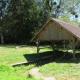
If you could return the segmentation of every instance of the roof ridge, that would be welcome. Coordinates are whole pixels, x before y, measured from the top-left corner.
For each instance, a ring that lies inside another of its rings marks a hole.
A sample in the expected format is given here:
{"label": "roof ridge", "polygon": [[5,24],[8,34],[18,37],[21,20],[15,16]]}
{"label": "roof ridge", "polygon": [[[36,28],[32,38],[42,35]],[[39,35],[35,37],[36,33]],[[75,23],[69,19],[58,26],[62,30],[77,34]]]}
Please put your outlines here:
{"label": "roof ridge", "polygon": [[59,25],[70,33],[73,34],[71,35],[78,39],[80,39],[80,27],[77,26],[64,21],[59,20],[54,18],[51,18],[51,19],[47,21],[39,31],[31,40],[31,42],[35,40],[39,37],[38,34],[39,36],[42,31],[47,25],[47,23],[48,25],[50,21],[51,23],[51,21],[56,23],[59,24]]}
{"label": "roof ridge", "polygon": [[53,18],[50,20],[53,20],[65,23],[73,26],[78,27],[78,26],[72,24],[64,21],[57,19]]}

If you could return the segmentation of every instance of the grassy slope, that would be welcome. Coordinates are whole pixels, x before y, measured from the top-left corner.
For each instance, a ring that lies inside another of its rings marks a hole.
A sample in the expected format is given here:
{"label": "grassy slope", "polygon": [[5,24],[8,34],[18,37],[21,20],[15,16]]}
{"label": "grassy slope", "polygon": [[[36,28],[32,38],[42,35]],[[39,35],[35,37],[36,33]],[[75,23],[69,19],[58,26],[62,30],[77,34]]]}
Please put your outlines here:
{"label": "grassy slope", "polygon": [[[12,45],[6,45],[2,46],[1,44],[0,49],[0,80],[36,80],[36,79],[32,77],[28,77],[28,72],[31,68],[35,67],[35,64],[33,64],[26,66],[21,65],[21,66],[14,67],[14,68],[9,65],[11,64],[20,62],[24,62],[27,61],[27,60],[24,55],[28,55],[31,54],[31,55],[36,53],[36,47],[32,46],[19,46],[16,48],[15,44],[14,46]],[[44,50],[41,50],[41,52],[44,52],[46,49]],[[34,55],[33,57],[35,59],[36,59]],[[47,50],[51,50],[49,49],[47,49]],[[27,57],[30,58],[30,56]]]}
{"label": "grassy slope", "polygon": [[[28,75],[27,70],[32,68],[34,65],[32,67],[31,65],[29,69],[29,65],[28,67],[23,66],[12,68],[14,67],[9,66],[10,64],[22,61],[26,61],[26,60],[23,55],[26,53],[28,53],[29,49],[25,48],[27,47],[21,47],[20,45],[20,47],[16,49],[16,46],[8,45],[4,45],[6,46],[0,46],[0,80],[36,80],[33,78],[28,78]],[[26,70],[26,74],[24,77],[24,74],[23,74]]]}
{"label": "grassy slope", "polygon": [[[27,60],[24,55],[31,54],[35,54],[36,52],[36,47],[32,46],[33,47],[29,46],[18,46],[18,48],[15,47],[17,46],[8,45],[4,45],[6,46],[0,46],[0,63],[5,64],[13,64],[14,63],[27,61]],[[51,50],[47,48],[47,49],[42,50],[39,52],[44,52],[45,50],[49,50],[47,51]]]}
{"label": "grassy slope", "polygon": [[[16,49],[16,46],[0,46],[0,54],[1,58],[0,56],[0,62],[3,63],[9,64],[23,61],[26,61],[25,57],[24,59],[24,54],[29,54],[30,52],[31,50],[32,52],[31,48],[27,47],[21,47],[20,45],[20,47]],[[34,53],[35,49],[35,47],[33,50]]]}
{"label": "grassy slope", "polygon": [[[36,65],[37,64],[32,64],[28,66],[21,66],[13,68],[11,66],[7,66],[13,63],[15,63],[24,61],[28,60],[23,56],[26,55],[31,54],[31,56],[36,53],[36,47],[26,46],[25,47],[19,46],[20,47],[16,49],[15,46],[5,45],[7,46],[0,46],[0,80],[36,80],[33,78],[29,78],[28,76],[28,72],[31,68],[35,67]],[[58,80],[69,80],[67,79],[74,80],[80,80],[80,58],[78,55],[77,57],[77,62],[74,62],[70,59],[63,59],[63,58],[55,60],[56,61],[40,66],[36,66],[38,67],[40,68],[40,72],[43,73],[44,76],[56,76],[54,77]],[[40,53],[41,52],[49,51],[52,49],[48,48],[45,48],[47,49],[41,49]],[[28,56],[31,58],[34,58],[32,57]],[[44,48],[43,46],[42,48]],[[3,77],[4,76],[6,77]]]}
{"label": "grassy slope", "polygon": [[[73,78],[69,80],[80,80],[80,63],[76,64],[75,63],[56,63],[54,62],[54,63],[49,63],[49,64],[44,65],[44,66],[40,67],[40,72],[44,74],[44,77],[46,75],[46,76],[54,76],[57,80],[68,80],[70,78]],[[74,78],[74,79],[73,79]]]}
{"label": "grassy slope", "polygon": [[[26,76],[22,75],[25,69],[27,71],[29,69],[33,67],[33,65],[31,65],[27,67],[22,67],[24,66],[18,67],[16,67],[14,68],[8,65],[4,65],[0,64],[0,80],[34,80],[36,79],[32,77],[28,77],[27,73]],[[23,69],[23,71],[20,70]]]}
{"label": "grassy slope", "polygon": [[[44,74],[44,76],[53,76],[58,80],[80,80],[80,51],[76,51],[76,56],[77,60],[75,61],[74,61],[71,59],[72,55],[72,54],[66,56],[65,58],[61,57],[54,59],[56,60],[48,64],[46,64],[40,67],[40,72]],[[57,52],[57,54],[60,54],[60,52]]]}

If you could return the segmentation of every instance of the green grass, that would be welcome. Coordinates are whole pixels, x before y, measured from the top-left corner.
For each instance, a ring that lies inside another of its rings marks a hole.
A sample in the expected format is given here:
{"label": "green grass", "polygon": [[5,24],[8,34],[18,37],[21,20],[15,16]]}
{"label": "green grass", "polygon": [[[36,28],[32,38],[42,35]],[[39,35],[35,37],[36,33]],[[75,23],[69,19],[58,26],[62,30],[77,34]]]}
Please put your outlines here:
{"label": "green grass", "polygon": [[[5,64],[11,64],[21,62],[27,61],[25,57],[24,56],[24,55],[29,54],[35,54],[36,52],[36,47],[34,46],[19,46],[19,48],[16,48],[15,44],[14,46],[10,45],[6,45],[4,46],[0,46],[0,57],[1,55],[0,59],[0,63]],[[51,50],[47,48],[48,49],[43,49],[39,52],[44,52],[46,50]]]}
{"label": "green grass", "polygon": [[[69,54],[64,57],[66,58],[64,58],[60,56],[63,52],[59,51],[55,51],[54,53],[54,57],[53,55],[54,59],[56,57],[55,61],[52,62],[39,67],[40,70],[39,71],[45,76],[53,76],[58,80],[69,80],[67,79],[72,80],[80,80],[80,51],[77,50],[76,53],[76,57],[77,59],[78,60],[74,61],[70,58],[72,58],[72,52],[71,54],[67,53]],[[56,56],[57,54],[57,58]]]}
{"label": "green grass", "polygon": [[[29,61],[32,60],[36,60],[43,57],[43,56],[48,55],[53,53],[49,52],[53,49],[50,48],[45,46],[46,47],[41,46],[42,49],[40,51],[40,55],[37,55],[36,52],[36,47],[34,46],[23,46],[19,45],[19,49],[18,47],[17,49],[15,45],[6,45],[2,46],[1,44],[0,49],[0,80],[37,80],[33,77],[31,77],[28,75],[28,71],[33,68],[36,67],[37,67],[41,70],[38,70],[45,76],[53,76],[57,79],[55,80],[80,80],[80,54],[79,56],[80,51],[77,51],[77,56],[76,54],[77,61],[75,61],[75,62],[71,60],[71,57],[61,58],[61,56],[60,56],[62,52],[61,51],[57,51],[53,52],[55,53],[53,57],[52,57],[53,59],[56,58],[55,61],[50,59],[46,60],[48,61],[42,62],[47,64],[38,63],[40,64],[31,64],[26,66],[26,65],[17,66],[15,67],[11,67],[10,64],[21,62]],[[43,65],[40,65],[41,64]]]}
{"label": "green grass", "polygon": [[[22,67],[24,66],[18,67],[16,67],[14,68],[8,65],[1,65],[0,63],[0,80],[36,80],[36,79],[32,77],[28,77],[28,72],[26,76],[22,75],[22,72],[25,72],[23,71],[26,70],[31,69],[32,65],[31,64],[30,68],[28,67],[30,66],[26,67]],[[22,70],[21,72],[21,69],[23,69],[25,70]]]}
{"label": "green grass", "polygon": [[[44,65],[44,66],[40,67],[40,72],[44,74],[44,76],[54,76],[57,80],[64,80],[64,79],[62,79],[63,77],[65,77],[65,79],[68,79],[68,78],[75,78],[75,80],[79,80],[80,79],[80,63],[79,64],[75,64],[75,63],[55,63],[54,61],[53,63],[49,63],[49,64]],[[61,78],[61,79],[60,79]]]}
{"label": "green grass", "polygon": [[[28,71],[34,67],[35,67],[35,64],[33,64],[26,66],[23,65],[15,67],[10,66],[10,64],[22,62],[28,61],[27,60],[24,55],[36,54],[36,47],[34,46],[20,46],[19,44],[19,48],[16,48],[16,45],[1,45],[0,48],[0,80],[37,80],[33,77],[31,77],[28,75]],[[51,50],[47,48],[48,49],[42,50],[39,52],[44,52],[45,50],[49,50],[47,51]],[[31,57],[35,59],[35,56]],[[28,58],[31,58],[29,55]],[[38,79],[41,80],[43,79]]]}
{"label": "green grass", "polygon": [[[28,48],[30,47],[24,47],[18,46],[20,47],[16,49],[15,47],[17,46],[1,46],[0,49],[0,53],[1,59],[0,57],[0,62],[3,63],[9,64],[19,62],[26,61],[26,60],[23,55],[25,54],[29,54],[31,50],[31,49]],[[34,48],[33,53],[35,50]]]}

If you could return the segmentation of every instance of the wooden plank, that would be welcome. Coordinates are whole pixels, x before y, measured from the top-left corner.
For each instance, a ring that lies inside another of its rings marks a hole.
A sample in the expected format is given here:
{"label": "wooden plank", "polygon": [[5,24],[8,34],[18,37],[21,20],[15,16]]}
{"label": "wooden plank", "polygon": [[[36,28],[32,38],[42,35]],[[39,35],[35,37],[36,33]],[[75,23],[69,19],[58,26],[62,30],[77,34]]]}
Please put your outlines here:
{"label": "wooden plank", "polygon": [[66,30],[59,26],[56,25],[58,24],[54,24],[54,26],[52,23],[47,25],[49,26],[47,27],[46,27],[45,31],[44,31],[38,36],[39,40],[44,41],[58,40],[69,40],[67,39],[71,38],[72,35],[66,31]]}

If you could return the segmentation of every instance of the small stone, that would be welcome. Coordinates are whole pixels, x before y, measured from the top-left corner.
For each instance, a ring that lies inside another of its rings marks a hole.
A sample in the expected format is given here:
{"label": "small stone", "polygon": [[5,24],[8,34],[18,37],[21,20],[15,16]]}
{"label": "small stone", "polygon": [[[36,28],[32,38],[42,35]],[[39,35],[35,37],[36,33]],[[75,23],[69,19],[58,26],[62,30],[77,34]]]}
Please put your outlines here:
{"label": "small stone", "polygon": [[44,80],[57,80],[53,77],[45,77]]}
{"label": "small stone", "polygon": [[73,52],[73,50],[68,50],[68,52]]}
{"label": "small stone", "polygon": [[17,49],[20,47],[18,46],[14,47]]}

